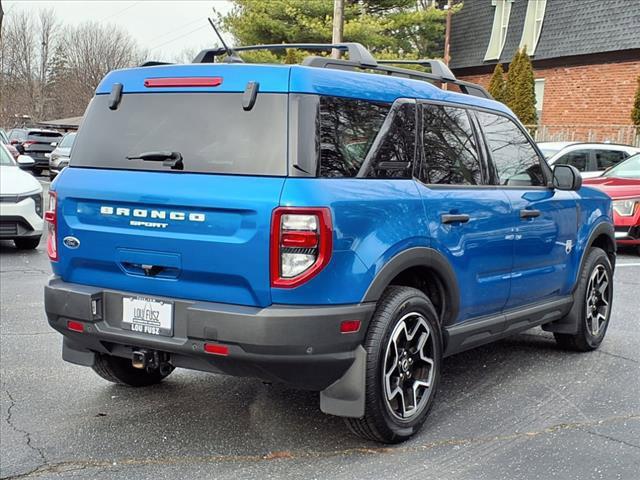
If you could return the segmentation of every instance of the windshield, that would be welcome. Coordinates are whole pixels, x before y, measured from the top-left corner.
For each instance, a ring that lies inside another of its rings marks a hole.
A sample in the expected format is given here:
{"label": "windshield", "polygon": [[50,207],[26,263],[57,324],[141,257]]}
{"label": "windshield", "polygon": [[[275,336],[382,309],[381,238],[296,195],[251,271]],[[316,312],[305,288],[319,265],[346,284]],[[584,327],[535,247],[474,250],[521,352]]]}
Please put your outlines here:
{"label": "windshield", "polygon": [[635,179],[640,179],[640,154],[637,154],[620,163],[616,166],[610,169],[603,174],[603,176],[608,177],[628,178]]}
{"label": "windshield", "polygon": [[85,167],[160,171],[169,173],[177,171],[164,165],[162,155],[140,157],[151,152],[180,154],[184,172],[285,176],[287,171],[287,120],[288,96],[283,94],[259,93],[255,104],[250,111],[243,110],[242,93],[146,93],[124,95],[116,110],[109,109],[109,95],[98,95],[91,102],[73,148],[70,165]]}
{"label": "windshield", "polygon": [[61,142],[60,141],[59,147],[65,148],[69,148],[73,145],[76,134],[77,133],[70,133],[66,135],[65,135]]}
{"label": "windshield", "polygon": [[4,146],[0,145],[0,166],[15,166],[15,163],[12,157],[8,151]]}
{"label": "windshield", "polygon": [[561,150],[560,148],[556,148],[546,147],[538,145],[545,159],[549,159],[552,157]]}

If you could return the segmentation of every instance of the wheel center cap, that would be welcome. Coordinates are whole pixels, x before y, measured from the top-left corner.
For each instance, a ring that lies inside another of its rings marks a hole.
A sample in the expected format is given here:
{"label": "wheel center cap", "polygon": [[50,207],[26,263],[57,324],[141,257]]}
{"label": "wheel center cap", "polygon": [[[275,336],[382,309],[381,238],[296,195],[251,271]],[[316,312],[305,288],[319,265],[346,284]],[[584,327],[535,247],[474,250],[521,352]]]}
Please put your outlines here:
{"label": "wheel center cap", "polygon": [[400,367],[401,365],[401,369],[405,372],[408,371],[409,367],[409,362],[407,358],[404,358],[401,362]]}

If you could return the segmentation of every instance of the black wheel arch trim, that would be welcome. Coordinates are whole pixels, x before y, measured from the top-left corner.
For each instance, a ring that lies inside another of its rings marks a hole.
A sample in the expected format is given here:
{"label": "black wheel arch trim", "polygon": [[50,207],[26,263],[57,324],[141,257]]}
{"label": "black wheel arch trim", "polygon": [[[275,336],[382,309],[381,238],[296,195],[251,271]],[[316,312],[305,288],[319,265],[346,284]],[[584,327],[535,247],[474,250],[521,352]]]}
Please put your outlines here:
{"label": "black wheel arch trim", "polygon": [[613,247],[613,258],[611,257],[610,252],[606,252],[610,258],[612,270],[615,270],[615,259],[617,248],[617,244],[615,240],[615,231],[613,225],[607,222],[601,222],[594,227],[589,236],[588,240],[582,253],[576,276],[576,280],[571,292],[574,292],[578,285],[578,280],[583,268],[589,250],[593,245],[596,239],[602,235],[608,236]]}
{"label": "black wheel arch trim", "polygon": [[426,267],[434,271],[442,282],[446,304],[443,317],[441,320],[444,325],[449,324],[456,319],[459,311],[460,297],[458,283],[453,268],[443,254],[431,247],[412,247],[397,254],[386,263],[377,274],[364,295],[362,302],[377,302],[386,288],[395,277],[407,269],[414,267]]}

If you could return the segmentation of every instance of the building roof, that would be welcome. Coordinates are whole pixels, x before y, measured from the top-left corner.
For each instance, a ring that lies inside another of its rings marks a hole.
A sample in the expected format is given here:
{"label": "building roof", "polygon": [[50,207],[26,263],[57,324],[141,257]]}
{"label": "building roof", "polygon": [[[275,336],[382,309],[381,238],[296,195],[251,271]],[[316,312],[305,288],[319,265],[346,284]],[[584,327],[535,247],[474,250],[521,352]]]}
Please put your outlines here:
{"label": "building roof", "polygon": [[46,126],[54,128],[65,129],[77,129],[83,117],[79,117],[71,117],[53,120],[49,120],[38,122],[36,122],[40,125]]}
{"label": "building roof", "polygon": [[[542,30],[533,60],[538,60],[636,49],[640,48],[640,1],[632,0],[547,0]],[[497,61],[483,61],[490,40],[495,8],[490,0],[465,0],[462,10],[453,16],[451,34],[451,60],[450,65],[453,69],[495,64]],[[518,47],[523,30],[528,0],[513,0],[505,44],[499,62],[508,64]]]}

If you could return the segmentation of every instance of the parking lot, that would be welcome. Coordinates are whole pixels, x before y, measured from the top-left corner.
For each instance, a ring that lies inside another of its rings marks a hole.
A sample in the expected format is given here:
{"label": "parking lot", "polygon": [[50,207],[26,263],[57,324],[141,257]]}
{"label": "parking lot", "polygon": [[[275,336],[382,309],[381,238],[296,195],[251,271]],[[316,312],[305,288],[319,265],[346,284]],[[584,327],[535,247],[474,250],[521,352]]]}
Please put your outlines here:
{"label": "parking lot", "polygon": [[600,350],[585,355],[559,351],[551,335],[536,329],[503,341],[451,357],[446,360],[440,394],[424,429],[408,443],[389,447],[365,442],[350,434],[339,418],[323,415],[318,408],[318,395],[252,380],[178,370],[163,384],[142,390],[110,385],[88,369],[61,361],[61,337],[47,326],[41,295],[50,271],[43,240],[37,251],[18,252],[10,242],[0,242],[0,360],[1,388],[0,461],[2,478],[281,478],[562,479],[637,479],[640,471],[640,257],[630,252],[620,252],[615,278],[613,315],[607,336]]}

